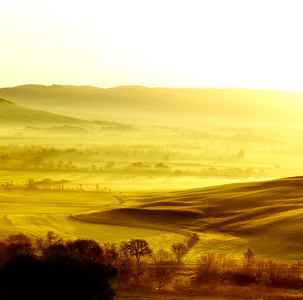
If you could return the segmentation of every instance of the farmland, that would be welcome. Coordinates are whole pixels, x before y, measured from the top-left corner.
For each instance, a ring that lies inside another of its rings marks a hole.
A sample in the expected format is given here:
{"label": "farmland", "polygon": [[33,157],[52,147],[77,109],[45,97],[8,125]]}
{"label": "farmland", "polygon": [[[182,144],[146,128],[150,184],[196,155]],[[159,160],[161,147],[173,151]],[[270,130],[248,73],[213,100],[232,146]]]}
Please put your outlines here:
{"label": "farmland", "polygon": [[301,246],[302,214],[302,188],[303,179],[299,177],[271,181],[233,184],[179,191],[153,192],[123,192],[115,193],[107,191],[61,190],[35,190],[1,189],[0,194],[2,200],[0,208],[1,220],[1,238],[13,233],[23,232],[34,238],[45,236],[46,232],[53,231],[66,239],[78,237],[95,239],[99,242],[119,242],[133,238],[145,238],[154,249],[169,248],[171,244],[184,241],[191,233],[197,233],[201,240],[189,251],[184,259],[185,263],[194,264],[199,256],[204,253],[220,253],[241,258],[246,248],[252,248],[259,257],[281,260],[302,260]]}
{"label": "farmland", "polygon": [[[158,95],[160,90],[139,89],[142,97],[148,96],[165,102],[166,97],[169,99],[160,115],[148,102],[136,103],[140,100],[132,96],[139,87],[124,88],[116,90],[112,101],[118,101],[120,111],[116,111],[112,103],[92,97],[91,107],[77,99],[80,108],[74,107],[64,116],[78,91],[86,99],[88,90],[97,91],[91,88],[59,87],[64,92],[59,98],[56,87],[49,87],[56,95],[35,94],[37,86],[29,87],[31,97],[16,93],[12,100],[20,103],[1,100],[0,110],[6,118],[0,118],[0,239],[4,241],[12,234],[24,233],[34,241],[43,239],[50,232],[63,239],[64,243],[80,239],[94,240],[101,245],[112,243],[118,247],[133,239],[144,239],[155,255],[163,250],[171,253],[173,245],[187,245],[191,237],[195,239],[182,258],[183,269],[171,282],[170,290],[173,294],[179,285],[178,280],[184,281],[182,293],[191,285],[189,278],[201,257],[232,258],[241,270],[244,252],[251,248],[258,259],[286,263],[290,266],[295,260],[297,270],[303,257],[301,249],[302,239],[302,204],[303,168],[301,164],[303,144],[302,139],[303,133],[296,118],[281,127],[275,115],[270,117],[270,109],[254,99],[250,99],[255,112],[264,108],[264,116],[255,116],[251,113],[247,122],[234,111],[235,103],[230,103],[229,95],[223,102],[213,98],[215,102],[207,109],[203,91],[178,91],[178,97]],[[184,101],[188,92],[190,106],[186,117],[179,108],[175,108],[176,116],[169,112],[172,101]],[[153,270],[154,256],[143,260]],[[230,292],[215,292],[214,296],[227,295],[234,289],[229,286]],[[241,95],[247,92],[234,90],[225,94]],[[200,119],[194,110],[198,107],[205,119]],[[202,108],[215,116],[208,119]],[[289,95],[281,94],[283,104]],[[220,102],[223,106],[218,111],[214,109]],[[210,97],[215,97],[215,91],[208,91]],[[104,116],[100,110],[101,101],[104,106]],[[57,103],[55,110],[51,110],[53,103]],[[125,293],[126,300],[133,295]],[[236,295],[243,295],[241,288]],[[252,281],[260,279],[260,273]],[[199,94],[201,100],[193,99]],[[126,106],[130,111],[124,114]],[[44,107],[48,112],[40,112]],[[280,93],[272,93],[276,97]]]}

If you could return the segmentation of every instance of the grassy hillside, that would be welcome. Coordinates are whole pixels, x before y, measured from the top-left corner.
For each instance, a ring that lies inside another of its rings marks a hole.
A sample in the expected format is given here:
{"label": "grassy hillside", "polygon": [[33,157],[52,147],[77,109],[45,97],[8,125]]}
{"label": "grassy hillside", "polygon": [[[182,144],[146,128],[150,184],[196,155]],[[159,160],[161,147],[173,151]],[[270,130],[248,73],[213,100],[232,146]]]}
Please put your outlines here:
{"label": "grassy hillside", "polygon": [[132,195],[119,195],[119,199],[124,203],[122,207],[112,209],[104,209],[76,215],[77,219],[88,222],[103,223],[122,226],[139,227],[151,229],[160,228],[185,234],[192,232],[200,233],[200,241],[188,255],[188,261],[192,261],[196,254],[203,252],[218,252],[241,256],[246,247],[251,247],[260,257],[290,260],[303,258],[302,246],[303,238],[303,196],[302,192],[303,176],[272,181],[234,184],[167,193],[148,193]]}
{"label": "grassy hillside", "polygon": [[302,249],[303,233],[303,197],[302,192],[303,176],[269,181],[223,185],[204,188],[170,192],[149,192],[123,193],[113,194],[106,192],[67,190],[56,190],[0,189],[0,219],[1,227],[0,234],[2,238],[12,233],[23,232],[33,237],[45,236],[46,232],[50,230],[65,238],[73,238],[78,237],[95,239],[100,242],[119,242],[133,238],[145,238],[155,251],[160,248],[170,249],[172,243],[183,242],[191,233],[197,233],[200,238],[199,242],[189,251],[184,260],[187,263],[195,263],[199,256],[206,253],[217,253],[231,255],[240,259],[247,248],[253,249],[257,256],[269,259],[290,261],[303,258]]}
{"label": "grassy hillside", "polygon": [[69,125],[82,124],[87,123],[87,121],[71,117],[64,116],[37,110],[31,109],[0,98],[0,125],[30,125],[53,124],[65,124]]}
{"label": "grassy hillside", "polygon": [[0,89],[0,96],[28,107],[79,117],[109,118],[121,121],[135,121],[157,122],[169,124],[187,124],[196,125],[207,122],[219,123],[223,122],[228,123],[259,124],[269,124],[273,122],[282,126],[301,124],[301,118],[303,106],[303,93],[298,93],[264,90],[236,89],[185,89],[149,88],[138,86],[125,86],[105,89],[88,86],[68,86],[54,85],[50,86],[36,85],[25,85],[17,87]]}

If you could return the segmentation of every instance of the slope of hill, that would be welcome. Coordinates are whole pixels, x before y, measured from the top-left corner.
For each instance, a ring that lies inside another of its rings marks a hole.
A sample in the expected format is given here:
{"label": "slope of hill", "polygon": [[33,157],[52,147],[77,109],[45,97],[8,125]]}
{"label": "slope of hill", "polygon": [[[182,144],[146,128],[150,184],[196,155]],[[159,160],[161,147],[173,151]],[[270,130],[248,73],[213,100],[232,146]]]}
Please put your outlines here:
{"label": "slope of hill", "polygon": [[234,184],[167,193],[146,193],[133,196],[119,194],[119,198],[125,202],[121,207],[97,210],[73,216],[77,219],[86,222],[153,229],[164,228],[169,231],[186,233],[193,232],[200,234],[200,240],[193,252],[221,252],[228,254],[238,252],[241,256],[246,247],[251,247],[260,257],[290,260],[303,258],[302,246],[303,240],[303,176],[270,181]]}
{"label": "slope of hill", "polygon": [[80,119],[65,116],[32,109],[28,108],[0,98],[0,125],[11,125],[9,126],[17,125],[39,125],[46,124],[44,125],[51,124],[82,124],[87,123],[87,121]]}
{"label": "slope of hill", "polygon": [[221,122],[234,123],[241,122],[250,124],[274,122],[281,125],[290,124],[294,125],[301,124],[301,118],[303,107],[303,93],[262,90],[240,89],[181,89],[159,88],[149,88],[138,86],[125,86],[105,89],[88,86],[68,86],[54,85],[50,86],[36,85],[25,85],[16,87],[0,89],[0,96],[23,105],[33,108],[78,117],[102,117],[118,119],[122,121],[136,120],[143,121],[155,121],[165,123],[182,123]]}
{"label": "slope of hill", "polygon": [[54,231],[65,238],[91,238],[101,242],[119,242],[134,238],[145,238],[155,251],[161,248],[169,249],[173,243],[182,242],[192,233],[197,233],[200,239],[196,245],[190,250],[184,259],[185,263],[195,263],[199,256],[206,253],[213,253],[229,255],[239,259],[243,258],[243,252],[250,248],[260,257],[276,260],[303,260],[302,248],[303,238],[303,196],[302,191],[303,177],[294,177],[270,181],[233,184],[173,192],[133,193],[121,193],[114,195],[110,193],[99,193],[90,191],[60,190],[49,191],[37,190],[12,190],[0,189],[1,202],[0,211],[1,237],[5,237],[11,233],[23,232],[35,238],[44,236],[48,230]]}

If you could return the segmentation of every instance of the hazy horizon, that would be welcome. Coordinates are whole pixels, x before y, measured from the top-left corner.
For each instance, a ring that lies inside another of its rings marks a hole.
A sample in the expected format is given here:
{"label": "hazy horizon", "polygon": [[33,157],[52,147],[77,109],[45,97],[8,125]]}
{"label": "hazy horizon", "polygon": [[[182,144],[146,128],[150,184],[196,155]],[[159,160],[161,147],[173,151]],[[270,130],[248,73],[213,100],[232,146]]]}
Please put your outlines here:
{"label": "hazy horizon", "polygon": [[48,84],[36,83],[20,83],[22,84],[7,86],[1,86],[0,84],[0,89],[11,88],[21,87],[26,86],[43,86],[47,87],[58,86],[83,87],[90,87],[102,89],[112,89],[122,87],[140,87],[154,89],[177,89],[182,90],[180,89],[197,90],[204,90],[209,89],[216,90],[214,89],[223,90],[232,90],[230,89],[237,90],[246,90],[267,91],[271,91],[291,93],[303,93],[303,91],[295,90],[288,90],[284,89],[284,90],[280,89],[262,88],[239,87],[191,87],[181,86],[177,87],[169,86],[153,86],[134,84],[117,85],[109,86],[100,86],[88,84],[75,84],[53,83]]}
{"label": "hazy horizon", "polygon": [[244,88],[289,91],[303,91],[300,74],[303,64],[301,54],[303,49],[300,39],[303,22],[300,13],[301,3],[297,1],[261,1],[247,2],[237,0],[225,1],[220,0],[210,1],[140,1],[136,0],[126,1],[116,0],[105,3],[93,0],[88,0],[85,4],[68,1],[31,0],[26,2],[19,0],[5,0],[0,3],[1,24],[5,45],[2,50],[0,63],[5,72],[1,79],[1,86],[6,87],[30,83],[52,84],[55,78],[57,83],[67,85],[88,85],[104,87],[113,87],[133,84],[151,87],[190,88]]}

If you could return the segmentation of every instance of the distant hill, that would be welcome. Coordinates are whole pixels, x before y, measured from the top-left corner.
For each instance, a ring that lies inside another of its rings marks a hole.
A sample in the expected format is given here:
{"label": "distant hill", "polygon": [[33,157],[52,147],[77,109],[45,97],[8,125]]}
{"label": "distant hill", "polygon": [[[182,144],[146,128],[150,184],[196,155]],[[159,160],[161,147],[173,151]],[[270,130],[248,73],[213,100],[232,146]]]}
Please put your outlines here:
{"label": "distant hill", "polygon": [[87,121],[75,118],[46,112],[38,110],[31,109],[0,98],[0,125],[4,126],[27,125],[55,125],[53,124],[60,125],[77,125],[87,123]]}
{"label": "distant hill", "polygon": [[124,86],[106,89],[89,86],[70,86],[54,85],[50,86],[38,85],[26,85],[17,87],[0,89],[0,96],[7,99],[28,107],[81,118],[103,118],[127,122],[139,121],[180,124],[211,122],[218,123],[272,124],[285,125],[302,125],[303,101],[303,93],[263,90],[241,89],[182,89],[160,88],[148,88],[140,86]]}

